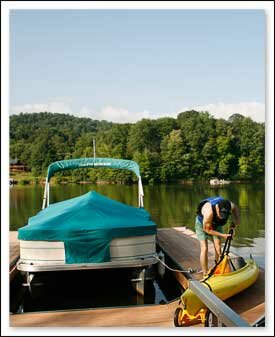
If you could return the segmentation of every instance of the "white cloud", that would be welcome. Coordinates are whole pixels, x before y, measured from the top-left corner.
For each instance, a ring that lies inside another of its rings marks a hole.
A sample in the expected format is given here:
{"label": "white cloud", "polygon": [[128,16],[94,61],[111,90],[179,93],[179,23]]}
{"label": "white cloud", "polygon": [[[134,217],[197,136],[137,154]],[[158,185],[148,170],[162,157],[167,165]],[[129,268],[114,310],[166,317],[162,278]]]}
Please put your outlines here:
{"label": "white cloud", "polygon": [[21,112],[26,112],[30,113],[35,112],[41,112],[48,111],[49,105],[47,104],[36,103],[34,104],[30,104],[18,105],[12,106],[11,111],[12,114],[18,114]]}
{"label": "white cloud", "polygon": [[180,111],[181,112],[193,109],[197,111],[207,111],[216,118],[221,118],[228,119],[231,115],[236,114],[240,114],[246,117],[249,117],[258,122],[265,122],[265,105],[261,103],[257,102],[247,102],[233,103],[229,103],[217,102],[219,103],[214,103],[198,106],[191,106],[182,108]]}
{"label": "white cloud", "polygon": [[144,118],[154,119],[168,116],[176,118],[179,113],[182,112],[193,109],[199,111],[207,111],[216,118],[222,118],[227,119],[232,115],[237,113],[247,117],[249,117],[258,122],[265,122],[265,105],[258,102],[224,103],[223,102],[213,103],[198,106],[194,105],[184,107],[179,110],[172,113],[154,113],[147,110],[139,111],[131,111],[125,108],[121,107],[105,106],[99,110],[91,108],[87,106],[82,106],[79,111],[73,111],[72,106],[72,99],[67,97],[54,99],[52,102],[46,103],[42,103],[28,104],[13,106],[11,110],[11,114],[17,114],[21,112],[26,112],[30,113],[35,112],[42,112],[44,111],[71,114],[80,117],[87,117],[96,120],[105,120],[117,123],[134,123]]}
{"label": "white cloud", "polygon": [[150,112],[146,110],[145,110],[141,112],[131,112],[128,110],[124,108],[118,108],[110,106],[106,106],[101,109],[102,110],[96,111],[85,106],[84,105],[76,115],[82,117],[89,117],[93,119],[100,120],[106,120],[118,123],[133,123],[144,118],[152,118]]}
{"label": "white cloud", "polygon": [[42,112],[55,112],[68,114],[72,114],[73,112],[71,108],[71,104],[72,102],[71,98],[64,97],[62,98],[58,98],[49,103],[37,103],[20,105],[12,106],[11,109],[11,113],[14,114],[18,114],[21,112],[27,113]]}
{"label": "white cloud", "polygon": [[82,117],[91,118],[95,120],[105,120],[114,122],[119,123],[133,123],[144,118],[157,118],[158,116],[153,116],[150,112],[146,110],[139,112],[133,112],[121,107],[106,106],[99,110],[98,111],[92,108],[86,106],[82,106],[79,111],[73,111],[72,106],[71,108],[72,99],[65,97],[56,99],[51,102],[47,103],[36,103],[30,104],[16,105],[11,107],[11,114],[18,114],[21,112],[25,113],[46,112],[44,111],[50,112],[70,114],[74,115],[78,117]]}

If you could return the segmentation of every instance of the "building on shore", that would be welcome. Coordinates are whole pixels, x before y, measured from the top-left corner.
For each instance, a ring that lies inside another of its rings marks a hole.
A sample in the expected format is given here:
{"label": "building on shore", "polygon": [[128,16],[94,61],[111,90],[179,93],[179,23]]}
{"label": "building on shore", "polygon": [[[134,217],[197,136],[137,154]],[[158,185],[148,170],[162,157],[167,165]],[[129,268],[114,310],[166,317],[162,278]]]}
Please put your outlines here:
{"label": "building on shore", "polygon": [[16,158],[14,159],[10,159],[10,173],[25,172],[29,171],[28,167],[23,163],[21,162]]}

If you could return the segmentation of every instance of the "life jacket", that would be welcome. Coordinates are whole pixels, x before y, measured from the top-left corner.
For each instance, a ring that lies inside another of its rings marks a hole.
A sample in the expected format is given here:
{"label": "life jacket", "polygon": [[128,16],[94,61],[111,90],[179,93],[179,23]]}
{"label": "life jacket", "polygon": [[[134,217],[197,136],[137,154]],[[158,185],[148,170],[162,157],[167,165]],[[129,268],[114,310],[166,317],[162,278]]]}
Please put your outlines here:
{"label": "life jacket", "polygon": [[201,212],[201,210],[205,203],[210,202],[212,208],[213,214],[212,224],[214,228],[218,226],[222,226],[226,224],[227,220],[228,219],[220,219],[217,214],[215,205],[216,206],[221,200],[223,200],[225,199],[219,196],[215,196],[217,197],[210,197],[201,201],[198,206],[197,210],[197,214],[198,218],[201,223],[203,222],[203,216]]}

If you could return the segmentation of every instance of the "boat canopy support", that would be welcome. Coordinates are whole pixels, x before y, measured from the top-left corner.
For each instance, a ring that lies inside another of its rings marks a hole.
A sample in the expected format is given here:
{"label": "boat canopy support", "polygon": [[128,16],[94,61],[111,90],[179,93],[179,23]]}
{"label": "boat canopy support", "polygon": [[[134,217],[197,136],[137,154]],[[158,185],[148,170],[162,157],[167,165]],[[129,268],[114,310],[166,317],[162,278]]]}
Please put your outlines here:
{"label": "boat canopy support", "polygon": [[74,159],[58,161],[51,164],[48,168],[47,177],[46,177],[42,208],[43,209],[49,205],[50,195],[49,189],[51,177],[57,172],[73,169],[88,168],[103,168],[120,169],[124,169],[134,172],[138,179],[138,203],[139,207],[143,207],[143,199],[144,195],[141,176],[140,175],[139,165],[135,161],[129,160],[109,158],[77,158],[79,159]]}

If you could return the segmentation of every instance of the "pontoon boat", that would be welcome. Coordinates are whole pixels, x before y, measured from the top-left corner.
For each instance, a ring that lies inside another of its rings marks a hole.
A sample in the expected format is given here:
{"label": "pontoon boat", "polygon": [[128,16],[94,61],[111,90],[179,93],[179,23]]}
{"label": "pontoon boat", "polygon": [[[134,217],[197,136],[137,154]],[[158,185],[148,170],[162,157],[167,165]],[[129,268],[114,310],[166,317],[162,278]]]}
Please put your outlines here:
{"label": "pontoon boat", "polygon": [[[48,271],[118,268],[134,268],[138,270],[137,279],[144,279],[146,269],[159,261],[155,258],[156,250],[156,224],[151,220],[150,215],[143,207],[143,190],[139,167],[137,163],[131,160],[100,158],[82,158],[58,161],[53,163],[48,167],[43,200],[42,210],[28,220],[28,224],[18,230],[18,238],[20,242],[20,259],[16,265],[19,270],[27,273],[27,281],[30,285],[32,274],[39,272]],[[81,196],[60,202],[50,204],[50,180],[55,172],[81,168],[103,168],[126,169],[135,173],[138,179],[138,207],[131,206],[113,200],[94,191],[89,192]]]}

